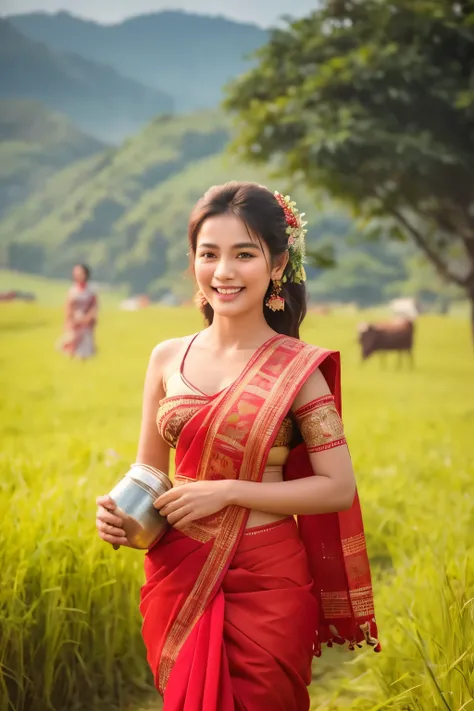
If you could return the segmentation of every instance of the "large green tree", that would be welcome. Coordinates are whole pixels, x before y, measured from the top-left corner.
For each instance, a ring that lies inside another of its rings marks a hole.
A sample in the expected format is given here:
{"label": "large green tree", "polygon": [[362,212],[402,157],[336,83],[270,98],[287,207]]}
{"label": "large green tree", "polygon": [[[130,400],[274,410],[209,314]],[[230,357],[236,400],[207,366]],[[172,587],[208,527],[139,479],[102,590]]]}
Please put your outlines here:
{"label": "large green tree", "polygon": [[471,304],[474,339],[474,3],[469,0],[324,0],[310,16],[273,32],[268,43],[259,53],[259,64],[230,87],[226,107],[236,114],[238,131],[235,148],[255,161],[274,163],[281,172],[319,191],[323,188],[352,207],[369,234],[388,233],[395,239],[411,239],[444,279],[462,288]]}

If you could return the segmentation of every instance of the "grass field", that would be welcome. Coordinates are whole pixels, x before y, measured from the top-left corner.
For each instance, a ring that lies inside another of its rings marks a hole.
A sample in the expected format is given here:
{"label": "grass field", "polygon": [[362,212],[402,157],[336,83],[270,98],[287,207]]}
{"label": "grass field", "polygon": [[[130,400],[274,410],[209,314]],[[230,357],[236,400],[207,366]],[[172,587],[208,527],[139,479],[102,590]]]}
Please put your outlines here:
{"label": "grass field", "polygon": [[[140,620],[137,606],[143,555],[127,549],[116,553],[97,539],[94,526],[96,494],[107,492],[134,459],[140,413],[142,384],[149,353],[158,340],[198,330],[201,318],[192,310],[155,308],[133,313],[118,311],[111,300],[102,312],[98,331],[99,357],[86,364],[67,361],[53,350],[63,318],[54,293],[46,304],[2,304],[0,310],[0,423],[1,427],[0,484],[0,711],[138,708],[138,701],[151,685],[140,635]],[[309,315],[304,332],[306,341],[342,350],[345,424],[358,478],[370,554],[373,561],[378,619],[384,651],[379,656],[366,649],[355,654],[330,649],[314,665],[313,709],[347,711],[375,709],[474,711],[474,512],[472,491],[474,472],[474,361],[466,319],[423,316],[418,323],[415,370],[398,369],[390,358],[384,370],[375,358],[361,368],[354,330],[361,315],[339,313],[327,316]],[[154,696],[142,708],[161,708]]]}

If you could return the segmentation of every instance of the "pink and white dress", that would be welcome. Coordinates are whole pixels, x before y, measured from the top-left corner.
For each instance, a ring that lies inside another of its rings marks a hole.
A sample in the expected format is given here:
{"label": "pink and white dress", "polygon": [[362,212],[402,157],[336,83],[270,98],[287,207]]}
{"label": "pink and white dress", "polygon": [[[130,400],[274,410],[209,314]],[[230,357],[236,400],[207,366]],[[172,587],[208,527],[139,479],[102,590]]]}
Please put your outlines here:
{"label": "pink and white dress", "polygon": [[84,359],[92,357],[96,352],[94,333],[97,320],[97,297],[93,290],[87,285],[83,288],[74,284],[69,291],[66,306],[65,332],[59,343],[60,350],[74,356]]}

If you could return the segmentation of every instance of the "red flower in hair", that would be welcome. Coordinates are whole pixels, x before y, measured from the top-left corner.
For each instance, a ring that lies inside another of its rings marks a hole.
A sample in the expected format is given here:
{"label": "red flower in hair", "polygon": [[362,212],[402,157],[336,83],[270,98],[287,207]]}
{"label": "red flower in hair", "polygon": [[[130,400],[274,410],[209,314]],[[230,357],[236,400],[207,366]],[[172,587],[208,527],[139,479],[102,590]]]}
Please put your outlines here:
{"label": "red flower in hair", "polygon": [[[303,219],[304,213],[299,213],[295,203],[288,195],[284,196],[275,190],[274,196],[284,212],[287,225],[286,232],[288,236],[288,242],[289,262],[291,269],[289,277],[293,282],[298,283],[304,282],[306,278],[305,270],[303,265],[305,253],[305,236],[306,232],[305,225],[307,224]],[[286,281],[287,277],[285,274],[282,281]]]}
{"label": "red flower in hair", "polygon": [[291,227],[297,228],[299,226],[298,221],[296,217],[288,207],[283,196],[281,194],[277,193],[275,196],[278,202],[284,211],[287,224]]}

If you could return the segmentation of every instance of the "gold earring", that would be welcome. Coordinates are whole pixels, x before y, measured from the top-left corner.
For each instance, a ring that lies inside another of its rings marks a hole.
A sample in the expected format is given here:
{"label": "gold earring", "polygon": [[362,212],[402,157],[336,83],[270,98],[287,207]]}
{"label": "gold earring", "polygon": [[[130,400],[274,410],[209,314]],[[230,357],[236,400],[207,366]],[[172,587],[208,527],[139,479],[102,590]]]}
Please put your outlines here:
{"label": "gold earring", "polygon": [[204,307],[208,302],[206,298],[201,290],[198,290],[195,296],[194,301],[194,302],[200,309]]}
{"label": "gold earring", "polygon": [[282,290],[282,285],[280,280],[273,280],[273,284],[272,291],[270,295],[265,303],[268,308],[274,312],[283,311],[285,307],[285,300],[280,294]]}

